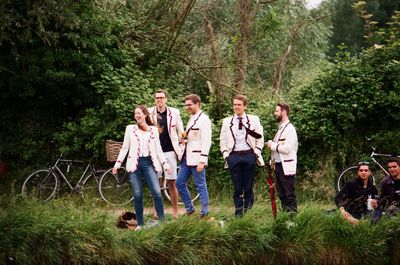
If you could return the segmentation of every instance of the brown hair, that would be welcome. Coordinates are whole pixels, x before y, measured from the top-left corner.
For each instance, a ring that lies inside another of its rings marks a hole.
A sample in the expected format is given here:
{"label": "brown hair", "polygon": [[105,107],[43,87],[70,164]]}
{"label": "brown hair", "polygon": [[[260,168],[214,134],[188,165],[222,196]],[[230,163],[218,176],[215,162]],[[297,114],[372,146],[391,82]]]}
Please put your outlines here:
{"label": "brown hair", "polygon": [[201,101],[200,97],[198,95],[194,94],[190,94],[190,95],[185,96],[184,101],[189,100],[191,100],[194,104],[198,104],[197,103],[200,105]]}
{"label": "brown hair", "polygon": [[[137,108],[141,109],[144,115],[146,115],[145,121],[147,125],[152,126],[153,124],[152,120],[151,122],[150,114],[146,106],[142,105],[138,105],[135,109]],[[133,115],[134,117],[134,112]],[[145,128],[140,128],[143,129]],[[135,110],[134,111],[135,113]]]}
{"label": "brown hair", "polygon": [[248,102],[248,100],[246,96],[240,94],[233,97],[233,100],[235,100],[235,99],[243,102],[244,106],[247,106]]}
{"label": "brown hair", "polygon": [[160,93],[164,93],[164,94],[167,99],[168,96],[166,91],[161,89],[156,91],[155,90],[154,97],[155,95],[155,94]]}
{"label": "brown hair", "polygon": [[284,102],[280,102],[276,104],[278,105],[276,106],[278,106],[282,109],[280,110],[285,110],[287,115],[289,116],[290,110],[290,108],[288,104]]}
{"label": "brown hair", "polygon": [[394,156],[389,158],[388,157],[387,163],[396,162],[400,167],[400,162],[399,158],[398,158]]}

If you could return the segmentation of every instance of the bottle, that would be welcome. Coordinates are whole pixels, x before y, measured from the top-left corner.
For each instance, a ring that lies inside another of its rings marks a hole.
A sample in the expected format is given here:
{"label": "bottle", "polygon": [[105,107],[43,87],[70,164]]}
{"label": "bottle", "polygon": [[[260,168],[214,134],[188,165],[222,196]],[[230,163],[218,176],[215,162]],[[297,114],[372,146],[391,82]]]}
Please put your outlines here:
{"label": "bottle", "polygon": [[372,210],[373,210],[372,204],[372,200],[371,195],[368,195],[367,204],[367,210],[371,211]]}

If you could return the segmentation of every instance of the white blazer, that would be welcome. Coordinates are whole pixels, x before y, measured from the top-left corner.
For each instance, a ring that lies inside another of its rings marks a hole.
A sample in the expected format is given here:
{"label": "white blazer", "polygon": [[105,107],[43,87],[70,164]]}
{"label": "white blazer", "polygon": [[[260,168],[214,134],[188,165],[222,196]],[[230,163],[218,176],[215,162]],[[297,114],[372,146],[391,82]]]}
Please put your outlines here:
{"label": "white blazer", "polygon": [[208,164],[208,157],[212,141],[212,135],[211,122],[208,116],[201,111],[200,112],[192,116],[189,121],[186,128],[187,138],[187,144],[181,144],[181,148],[184,153],[186,149],[186,158],[188,166],[196,166],[202,163]]}
{"label": "white blazer", "polygon": [[271,146],[272,153],[271,156],[273,158],[275,152],[278,152],[280,158],[282,163],[283,170],[285,175],[295,175],[297,166],[297,160],[298,140],[296,130],[292,123],[290,122],[284,125],[283,130],[278,136],[277,143],[273,142]]}
{"label": "white blazer", "polygon": [[[254,132],[261,135],[261,138],[257,139],[246,133],[246,141],[257,156],[257,166],[264,166],[264,161],[262,157],[262,150],[264,146],[263,128],[260,122],[259,117],[254,115],[246,114],[247,121],[244,126]],[[220,134],[220,150],[224,158],[228,157],[233,150],[235,143],[235,131],[239,128],[235,128],[238,126],[234,126],[233,116],[229,116],[231,117],[224,118]],[[228,168],[227,163],[225,163],[225,168]]]}
{"label": "white blazer", "polygon": [[[167,121],[168,133],[170,137],[172,144],[172,145],[179,161],[182,157],[182,151],[179,145],[179,137],[184,130],[182,120],[180,116],[180,112],[178,109],[170,107],[166,107],[167,111]],[[148,110],[150,114],[150,117],[155,127],[156,125],[157,127],[157,109],[156,107],[152,107],[148,109]]]}
{"label": "white blazer", "polygon": [[[127,154],[128,154],[126,165],[126,172],[135,172],[137,169],[139,159],[140,149],[140,140],[138,134],[138,125],[129,125],[126,127],[123,144],[116,162],[114,167],[119,169]],[[155,126],[150,126],[150,131],[149,148],[151,159],[156,172],[162,172],[162,166],[166,170],[170,167],[168,165],[160,144],[158,130]]]}

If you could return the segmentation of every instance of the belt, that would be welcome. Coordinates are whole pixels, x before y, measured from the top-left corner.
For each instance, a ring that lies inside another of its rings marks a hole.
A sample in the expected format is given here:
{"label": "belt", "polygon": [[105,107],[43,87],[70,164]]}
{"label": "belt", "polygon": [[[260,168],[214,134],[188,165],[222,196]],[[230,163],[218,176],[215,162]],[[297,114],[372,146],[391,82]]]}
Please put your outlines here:
{"label": "belt", "polygon": [[251,148],[250,150],[240,151],[232,151],[231,154],[244,155],[252,153],[254,153],[254,152]]}

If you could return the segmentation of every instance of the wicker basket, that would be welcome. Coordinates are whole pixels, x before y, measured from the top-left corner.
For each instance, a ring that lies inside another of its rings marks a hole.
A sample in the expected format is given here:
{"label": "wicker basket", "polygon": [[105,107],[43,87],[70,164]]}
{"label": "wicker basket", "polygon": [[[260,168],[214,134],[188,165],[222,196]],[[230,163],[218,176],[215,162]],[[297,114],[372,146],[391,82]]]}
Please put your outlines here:
{"label": "wicker basket", "polygon": [[113,162],[117,161],[118,156],[121,148],[122,146],[122,142],[119,142],[111,140],[106,140],[106,151],[107,161],[109,162]]}

